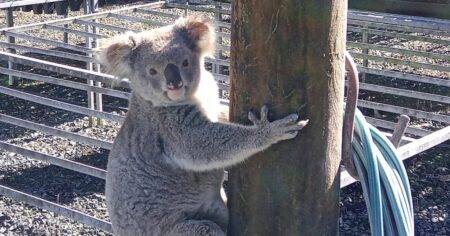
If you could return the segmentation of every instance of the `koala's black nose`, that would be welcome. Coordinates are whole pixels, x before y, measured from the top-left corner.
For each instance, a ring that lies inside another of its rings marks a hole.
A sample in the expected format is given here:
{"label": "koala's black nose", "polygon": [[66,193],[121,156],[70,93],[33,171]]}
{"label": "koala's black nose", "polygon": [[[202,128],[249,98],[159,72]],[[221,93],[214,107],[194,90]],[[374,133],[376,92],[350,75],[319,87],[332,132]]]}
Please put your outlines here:
{"label": "koala's black nose", "polygon": [[167,87],[170,90],[175,90],[181,88],[183,85],[182,79],[180,73],[178,66],[177,66],[173,64],[168,64],[165,69],[164,71],[164,75],[166,79]]}

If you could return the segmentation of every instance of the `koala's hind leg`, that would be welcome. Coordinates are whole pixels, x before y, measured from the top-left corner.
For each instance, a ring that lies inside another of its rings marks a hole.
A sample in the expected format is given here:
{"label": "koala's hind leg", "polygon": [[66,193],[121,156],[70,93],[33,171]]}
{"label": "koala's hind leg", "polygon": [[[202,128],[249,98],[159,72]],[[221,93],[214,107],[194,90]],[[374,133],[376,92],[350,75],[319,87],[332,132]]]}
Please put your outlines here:
{"label": "koala's hind leg", "polygon": [[218,225],[212,221],[204,220],[186,220],[176,224],[172,230],[168,235],[175,236],[226,236],[225,232],[221,229],[219,225]]}

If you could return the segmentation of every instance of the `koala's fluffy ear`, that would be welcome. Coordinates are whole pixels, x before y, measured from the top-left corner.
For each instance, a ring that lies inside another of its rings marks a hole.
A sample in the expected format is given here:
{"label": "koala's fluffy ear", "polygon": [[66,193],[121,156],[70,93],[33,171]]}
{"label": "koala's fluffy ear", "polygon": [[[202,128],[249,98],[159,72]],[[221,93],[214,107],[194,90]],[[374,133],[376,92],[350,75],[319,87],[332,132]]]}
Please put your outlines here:
{"label": "koala's fluffy ear", "polygon": [[215,37],[215,32],[213,24],[211,21],[202,17],[190,16],[185,18],[181,18],[176,21],[174,27],[175,33],[180,35],[184,40],[187,46],[191,49],[200,53],[204,55],[214,55]]}
{"label": "koala's fluffy ear", "polygon": [[133,50],[137,48],[140,43],[140,39],[138,34],[131,32],[127,32],[127,33],[119,35],[109,39],[100,41],[99,47],[95,49],[95,57],[98,63],[106,66],[108,72],[120,77],[126,77],[130,71],[130,57]]}

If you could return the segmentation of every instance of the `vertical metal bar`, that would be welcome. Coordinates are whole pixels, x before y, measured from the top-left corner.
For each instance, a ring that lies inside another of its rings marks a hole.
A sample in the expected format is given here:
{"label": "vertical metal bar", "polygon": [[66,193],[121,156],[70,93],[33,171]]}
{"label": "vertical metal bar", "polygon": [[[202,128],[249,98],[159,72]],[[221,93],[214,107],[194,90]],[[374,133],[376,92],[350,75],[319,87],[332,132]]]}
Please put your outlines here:
{"label": "vertical metal bar", "polygon": [[[68,32],[64,32],[63,35],[63,41],[64,43],[68,43],[69,41],[69,34]],[[68,8],[66,14],[64,14],[63,18],[65,18],[69,17],[69,15],[68,10],[69,12]],[[64,24],[64,25],[65,28],[69,28],[69,25],[68,24]]]}
{"label": "vertical metal bar", "polygon": [[[103,97],[101,93],[96,93],[95,100],[95,105],[97,110],[99,111],[103,111]],[[96,13],[98,10],[98,0],[91,0],[92,13]],[[99,63],[95,64],[95,70],[98,72],[102,71]],[[93,31],[91,32],[99,34],[99,28],[94,26],[92,28]],[[103,120],[101,119],[97,119],[97,125],[103,125]],[[95,82],[96,86],[101,87],[102,87],[102,83],[100,82]],[[95,39],[95,47],[99,46],[98,45],[98,39]],[[96,21],[95,19],[94,22]]]}
{"label": "vertical metal bar", "polygon": [[[88,108],[92,109],[93,111],[95,108],[95,93],[91,91],[87,91],[88,101]],[[84,14],[90,14],[92,11],[92,4],[91,0],[84,0]],[[88,48],[92,48],[93,44],[93,39],[90,37],[86,37],[85,41],[86,43],[86,47]],[[86,66],[86,69],[91,71],[94,69],[94,65],[92,62],[88,62]],[[89,125],[92,126],[95,124],[95,117],[90,117],[89,120]],[[93,30],[92,26],[88,25],[85,26],[85,31],[88,32],[92,32]],[[92,80],[88,80],[87,82],[89,86],[94,86],[94,81]],[[92,57],[92,53],[87,53],[86,57],[87,56]]]}
{"label": "vertical metal bar", "polygon": [[[7,9],[6,10],[5,18],[6,22],[6,26],[9,27],[13,27],[14,25],[14,19],[13,12],[13,8],[9,8]],[[10,75],[8,77],[8,85],[10,86],[14,85],[14,77]],[[15,43],[15,38],[10,36],[6,38],[6,41],[9,43]],[[13,69],[14,65],[11,61],[8,60],[8,67],[9,69]],[[17,51],[13,49],[8,49],[7,51],[11,53],[15,53]]]}
{"label": "vertical metal bar", "polygon": [[[364,24],[364,28],[362,32],[362,43],[366,43],[366,45],[369,41],[369,34],[366,29],[368,29],[368,25],[366,24]],[[361,80],[364,84],[366,77],[366,73],[362,73],[361,76]],[[364,67],[368,67],[368,59],[363,59],[363,65]],[[361,50],[363,54],[367,54],[369,53],[369,49],[368,48],[365,48]]]}
{"label": "vertical metal bar", "polygon": [[[212,72],[216,74],[220,74],[220,65],[218,65],[215,61],[212,65]],[[216,12],[215,13],[215,17],[216,21],[221,22],[222,20],[222,14],[218,11]],[[221,59],[222,57],[222,50],[217,50],[215,54],[216,59]],[[220,45],[223,43],[223,39],[220,35],[217,39],[216,43],[219,45]],[[222,8],[219,2],[214,2],[215,6],[215,9],[219,10]],[[219,97],[223,97],[223,90],[219,89]],[[221,29],[223,28],[219,27],[216,29],[220,32],[223,30]]]}

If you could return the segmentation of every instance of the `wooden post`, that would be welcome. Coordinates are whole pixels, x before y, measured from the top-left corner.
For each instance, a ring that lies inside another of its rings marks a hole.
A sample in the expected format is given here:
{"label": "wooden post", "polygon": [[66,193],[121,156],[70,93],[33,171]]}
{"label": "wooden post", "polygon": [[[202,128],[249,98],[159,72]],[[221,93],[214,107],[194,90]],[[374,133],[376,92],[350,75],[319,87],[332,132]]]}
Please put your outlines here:
{"label": "wooden post", "polygon": [[228,202],[230,213],[229,235],[338,235],[339,201],[339,166],[340,162],[343,112],[344,80],[344,58],[347,4],[345,0],[327,1],[295,0],[234,0],[233,13],[231,56],[231,95],[230,118],[233,122],[247,123],[247,112],[252,108],[258,109],[264,104],[269,104],[270,110],[269,118],[273,120],[297,111],[302,119],[308,118],[310,122],[297,138],[277,144],[266,151],[251,158],[243,164],[231,169],[229,180],[229,197]]}

